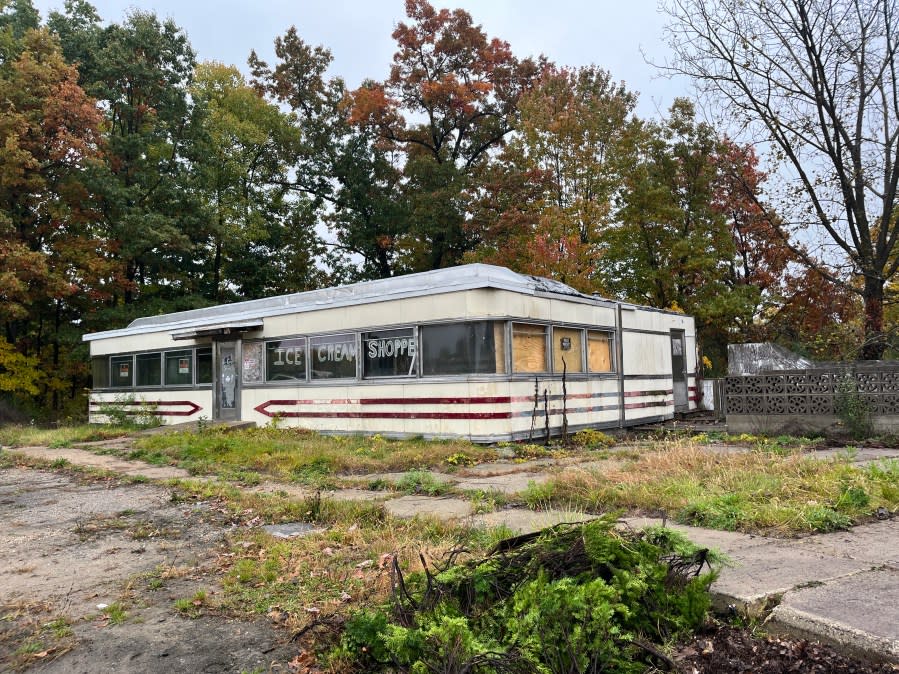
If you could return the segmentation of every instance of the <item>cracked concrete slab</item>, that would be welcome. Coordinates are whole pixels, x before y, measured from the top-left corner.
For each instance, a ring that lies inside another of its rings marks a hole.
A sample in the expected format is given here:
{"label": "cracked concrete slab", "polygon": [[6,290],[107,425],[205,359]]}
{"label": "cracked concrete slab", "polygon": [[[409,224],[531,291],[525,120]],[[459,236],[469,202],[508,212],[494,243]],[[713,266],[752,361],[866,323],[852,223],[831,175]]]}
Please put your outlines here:
{"label": "cracked concrete slab", "polygon": [[789,592],[771,614],[769,624],[781,630],[807,637],[822,638],[856,653],[877,654],[886,659],[899,662],[899,570],[881,568],[851,575],[837,580]]}

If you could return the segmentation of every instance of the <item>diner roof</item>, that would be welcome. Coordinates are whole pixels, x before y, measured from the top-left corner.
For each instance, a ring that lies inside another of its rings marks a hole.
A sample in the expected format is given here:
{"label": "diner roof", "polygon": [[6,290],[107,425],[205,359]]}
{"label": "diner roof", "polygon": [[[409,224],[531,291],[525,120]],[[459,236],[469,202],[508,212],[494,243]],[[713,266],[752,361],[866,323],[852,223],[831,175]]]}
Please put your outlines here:
{"label": "diner roof", "polygon": [[225,330],[232,326],[246,330],[248,325],[261,326],[262,319],[266,317],[325,309],[485,288],[490,288],[543,297],[559,297],[606,306],[614,306],[614,302],[594,296],[584,294],[561,282],[541,277],[520,274],[503,267],[484,264],[471,264],[460,266],[322,289],[220,305],[186,311],[139,318],[133,321],[125,328],[83,335],[86,341],[156,332],[169,331],[182,335],[200,334],[209,328]]}

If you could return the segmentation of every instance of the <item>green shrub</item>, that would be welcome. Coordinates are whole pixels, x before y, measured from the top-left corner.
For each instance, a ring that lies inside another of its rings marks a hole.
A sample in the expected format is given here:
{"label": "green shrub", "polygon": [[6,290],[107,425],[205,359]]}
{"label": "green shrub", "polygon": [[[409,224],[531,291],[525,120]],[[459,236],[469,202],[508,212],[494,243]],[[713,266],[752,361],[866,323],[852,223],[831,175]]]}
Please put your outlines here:
{"label": "green shrub", "polygon": [[646,671],[652,663],[652,651],[639,644],[652,643],[660,646],[675,636],[701,626],[710,603],[708,588],[716,574],[702,571],[712,556],[669,529],[649,529],[641,532],[617,531],[614,517],[607,516],[584,524],[556,526],[533,537],[517,537],[501,541],[487,557],[404,578],[396,572],[392,602],[379,610],[359,612],[347,622],[340,645],[332,655],[365,671],[435,672],[603,672],[626,674]]}

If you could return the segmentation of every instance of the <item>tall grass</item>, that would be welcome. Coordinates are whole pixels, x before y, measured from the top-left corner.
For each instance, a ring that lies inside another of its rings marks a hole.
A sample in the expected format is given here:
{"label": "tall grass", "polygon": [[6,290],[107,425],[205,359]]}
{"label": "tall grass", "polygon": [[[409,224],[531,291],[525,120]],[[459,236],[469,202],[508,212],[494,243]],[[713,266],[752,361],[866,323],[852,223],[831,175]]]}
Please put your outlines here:
{"label": "tall grass", "polygon": [[606,471],[573,468],[565,471],[547,483],[530,489],[524,496],[529,505],[562,503],[581,507],[592,512],[615,510],[661,512],[682,523],[728,530],[755,531],[786,534],[841,529],[869,516],[880,507],[893,511],[899,508],[899,491],[896,487],[897,470],[889,466],[867,469],[853,466],[847,456],[821,461],[796,452],[785,455],[760,451],[723,453],[705,450],[687,438],[671,442],[659,443],[632,462]]}

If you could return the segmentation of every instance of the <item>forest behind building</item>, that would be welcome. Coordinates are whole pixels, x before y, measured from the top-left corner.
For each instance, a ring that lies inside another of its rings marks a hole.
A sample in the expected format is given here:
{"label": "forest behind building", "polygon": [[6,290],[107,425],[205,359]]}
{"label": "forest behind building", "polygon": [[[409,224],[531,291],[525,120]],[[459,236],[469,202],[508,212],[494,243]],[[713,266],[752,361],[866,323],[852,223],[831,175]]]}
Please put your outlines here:
{"label": "forest behind building", "polygon": [[[815,140],[812,132],[775,120],[766,142],[734,132],[752,126],[710,122],[695,101],[679,99],[657,119],[636,115],[637,95],[600,65],[554,63],[548,56],[520,54],[500,37],[488,36],[470,13],[409,0],[392,36],[397,49],[382,78],[351,89],[332,70],[329,47],[308,44],[297,29],[285,26],[269,63],[252,53],[238,66],[202,60],[175,21],[136,9],[121,18],[100,16],[87,1],[67,0],[62,9],[42,18],[29,0],[0,0],[0,398],[6,407],[40,420],[83,415],[90,377],[84,333],[119,328],[138,317],[477,262],[556,279],[584,292],[695,315],[706,375],[724,372],[727,343],[771,340],[817,359],[881,358],[897,353],[895,293],[897,216],[892,209],[899,165],[893,103],[886,95],[882,162],[893,191],[878,190],[885,208],[861,224],[858,200],[871,202],[863,193],[835,216],[808,197],[823,185],[833,187],[844,206],[854,191],[837,172],[822,170],[790,193],[790,145]],[[883,53],[880,87],[896,96],[893,34],[871,48]],[[692,30],[677,13],[697,0],[669,6],[674,41]],[[680,41],[678,68],[701,79],[688,42]],[[851,33],[841,26],[845,49],[851,66]],[[834,38],[823,26],[821,43]],[[721,105],[751,116],[751,109]]]}

